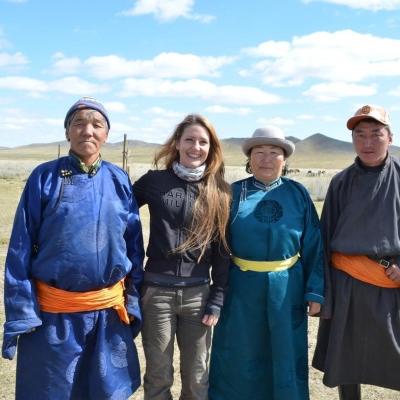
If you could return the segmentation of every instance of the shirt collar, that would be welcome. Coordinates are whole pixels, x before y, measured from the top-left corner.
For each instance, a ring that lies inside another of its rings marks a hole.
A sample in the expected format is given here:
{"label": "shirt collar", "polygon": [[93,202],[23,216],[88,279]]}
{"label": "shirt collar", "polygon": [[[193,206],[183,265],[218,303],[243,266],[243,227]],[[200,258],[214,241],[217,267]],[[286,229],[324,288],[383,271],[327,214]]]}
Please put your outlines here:
{"label": "shirt collar", "polygon": [[366,172],[379,172],[383,170],[388,164],[390,159],[390,156],[388,152],[386,156],[386,157],[383,162],[383,163],[377,166],[367,166],[362,163],[361,159],[357,156],[355,160],[355,164],[362,170]]}
{"label": "shirt collar", "polygon": [[259,189],[263,190],[264,191],[269,191],[275,188],[280,185],[281,185],[282,182],[281,177],[280,177],[273,181],[268,184],[266,184],[258,180],[253,176],[253,185]]}
{"label": "shirt collar", "polygon": [[80,171],[88,174],[92,176],[95,175],[100,167],[102,160],[100,153],[98,157],[91,165],[87,166],[78,156],[71,151],[69,151],[69,154],[72,159],[73,160]]}

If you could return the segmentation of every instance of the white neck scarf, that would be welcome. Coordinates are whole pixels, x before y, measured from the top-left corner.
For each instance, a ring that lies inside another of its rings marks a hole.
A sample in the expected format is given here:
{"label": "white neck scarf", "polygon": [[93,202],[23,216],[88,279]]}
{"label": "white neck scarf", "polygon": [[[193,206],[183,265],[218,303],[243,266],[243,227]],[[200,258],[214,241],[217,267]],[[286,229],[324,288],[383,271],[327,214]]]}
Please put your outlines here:
{"label": "white neck scarf", "polygon": [[188,168],[179,163],[175,161],[172,166],[172,168],[175,174],[180,178],[187,181],[192,182],[198,181],[201,180],[204,174],[206,168],[206,164],[202,164],[202,165],[196,168]]}

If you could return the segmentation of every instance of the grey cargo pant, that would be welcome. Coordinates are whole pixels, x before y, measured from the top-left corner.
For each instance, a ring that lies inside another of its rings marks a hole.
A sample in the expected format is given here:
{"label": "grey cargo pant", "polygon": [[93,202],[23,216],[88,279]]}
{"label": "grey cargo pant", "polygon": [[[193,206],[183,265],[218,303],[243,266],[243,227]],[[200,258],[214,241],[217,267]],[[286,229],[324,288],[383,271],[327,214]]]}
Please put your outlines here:
{"label": "grey cargo pant", "polygon": [[173,358],[175,335],[180,351],[180,369],[182,385],[180,400],[208,400],[208,391],[209,353],[211,342],[211,329],[201,322],[209,295],[209,284],[193,287],[175,288],[144,286],[142,293],[143,321],[142,337],[146,363],[146,369],[144,377],[144,400],[172,400],[171,389],[173,382]]}

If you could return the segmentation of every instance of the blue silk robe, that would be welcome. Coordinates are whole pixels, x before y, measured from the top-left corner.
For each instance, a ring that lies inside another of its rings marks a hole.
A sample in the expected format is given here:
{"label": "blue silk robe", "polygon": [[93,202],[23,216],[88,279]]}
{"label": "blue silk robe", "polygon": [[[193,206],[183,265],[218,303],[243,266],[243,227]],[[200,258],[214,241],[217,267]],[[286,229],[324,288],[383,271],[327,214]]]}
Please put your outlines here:
{"label": "blue silk robe", "polygon": [[[143,243],[138,211],[128,176],[117,166],[103,161],[94,176],[80,171],[74,158],[64,157],[57,160],[42,164],[35,169],[28,180],[17,209],[5,267],[5,302],[6,318],[2,354],[4,358],[13,359],[18,344],[16,391],[16,399],[127,399],[140,384],[140,374],[137,354],[133,339],[139,331],[141,323],[141,314],[139,306],[138,286],[142,282]],[[120,321],[114,308],[90,312],[66,313],[49,313],[40,311],[35,292],[35,279],[41,280],[52,286],[68,291],[83,292],[95,290],[110,286],[124,278],[126,287],[125,297],[128,313],[134,317],[134,322],[128,325]]]}
{"label": "blue silk robe", "polygon": [[309,398],[308,382],[307,333],[307,301],[323,303],[323,252],[318,217],[310,197],[303,186],[287,178],[280,178],[269,186],[265,186],[252,177],[232,184],[233,200],[230,224],[230,244],[233,255],[244,259],[258,261],[272,261],[288,259],[299,252],[300,258],[292,268],[278,272],[265,272],[243,271],[232,263],[231,267],[228,294],[219,323],[215,327],[211,359],[209,400],[305,400]]}

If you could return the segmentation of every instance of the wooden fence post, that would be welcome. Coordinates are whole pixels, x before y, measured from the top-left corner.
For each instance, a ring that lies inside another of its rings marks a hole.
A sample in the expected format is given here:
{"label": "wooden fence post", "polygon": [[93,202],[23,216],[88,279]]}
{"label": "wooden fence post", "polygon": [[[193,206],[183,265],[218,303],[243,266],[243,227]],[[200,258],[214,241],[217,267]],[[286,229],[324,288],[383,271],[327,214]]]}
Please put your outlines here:
{"label": "wooden fence post", "polygon": [[123,150],[123,154],[122,167],[125,171],[127,171],[128,163],[128,156],[127,139],[127,134],[124,134]]}

